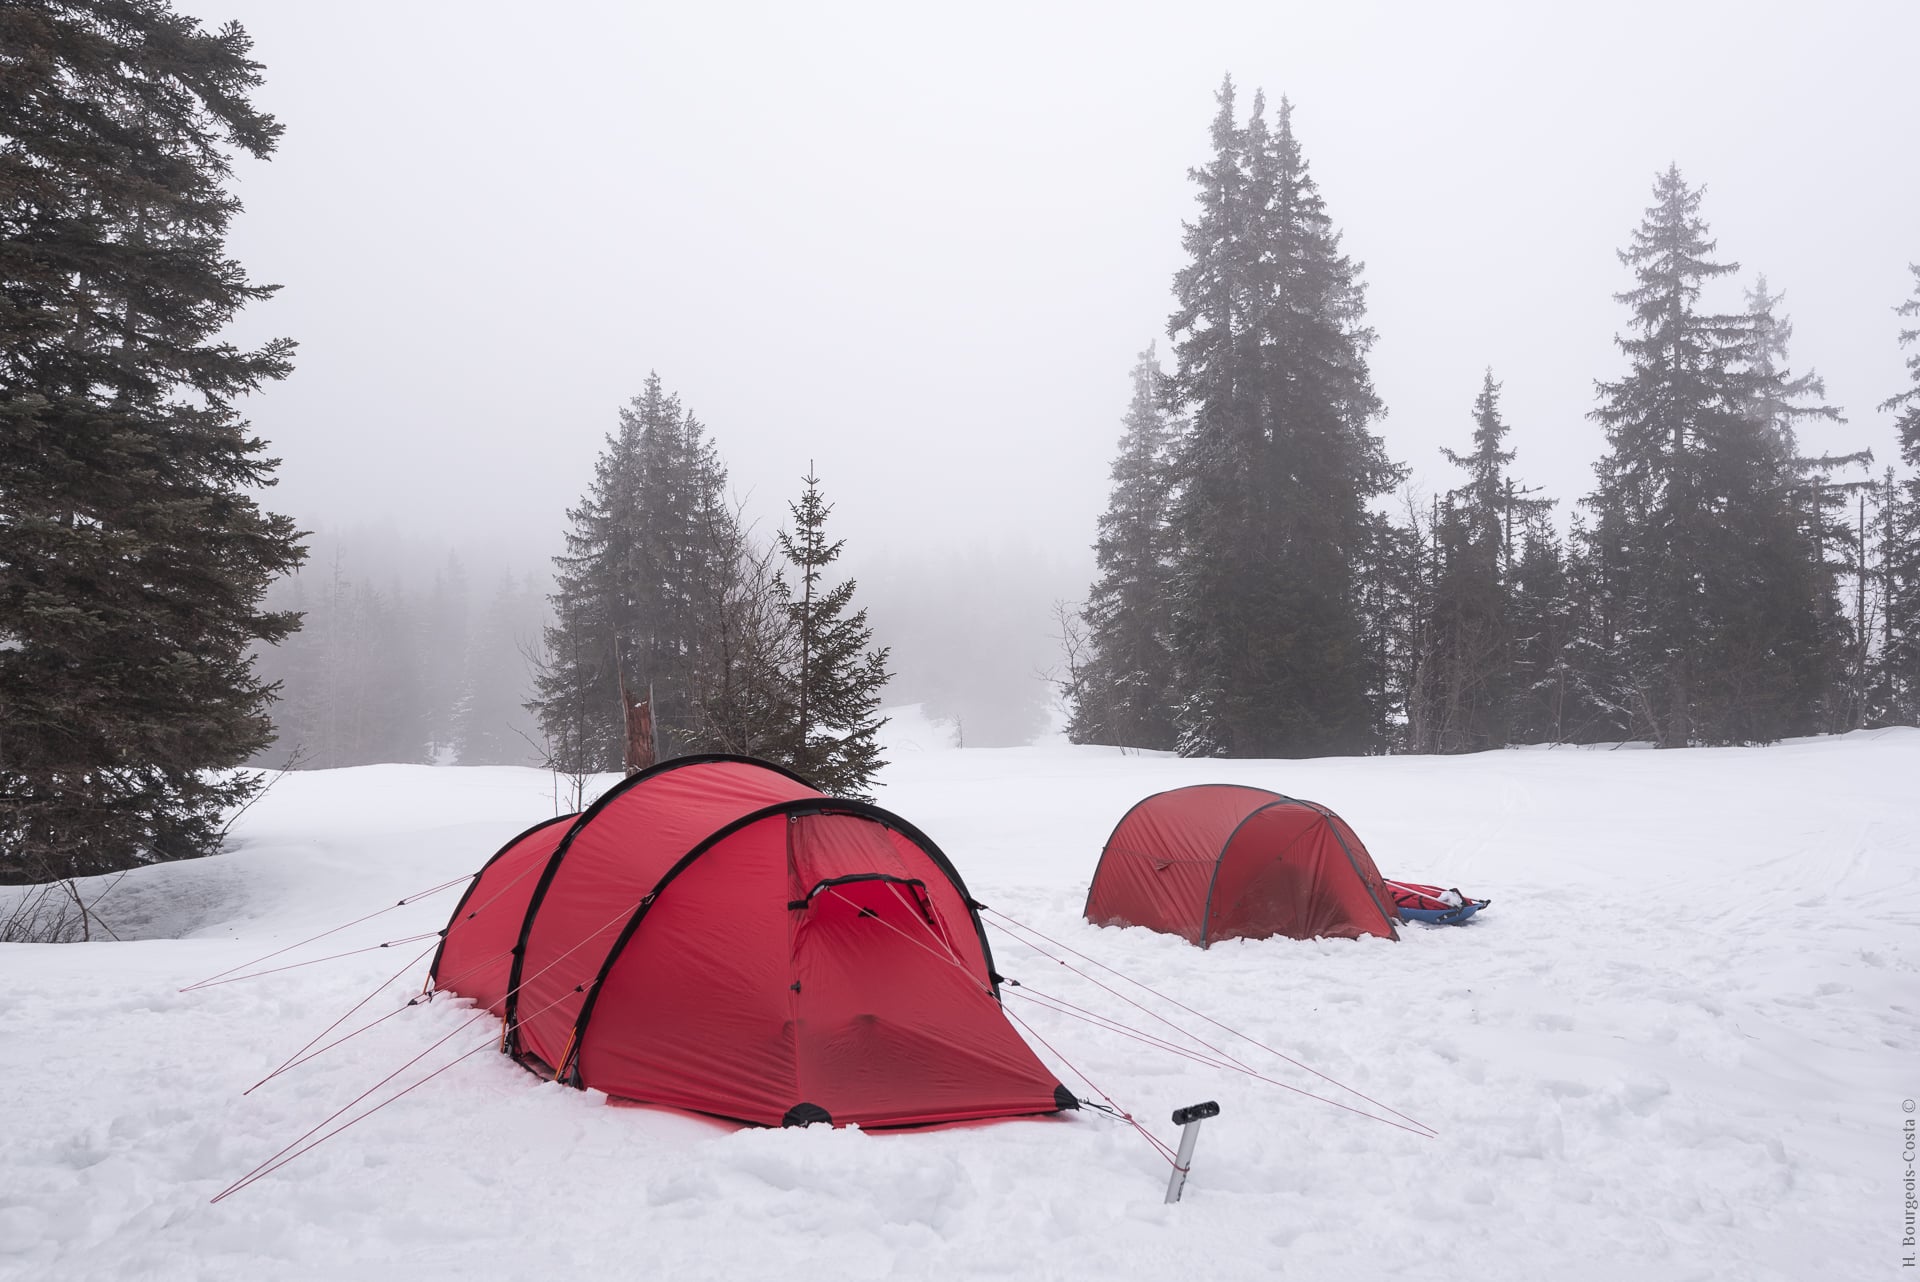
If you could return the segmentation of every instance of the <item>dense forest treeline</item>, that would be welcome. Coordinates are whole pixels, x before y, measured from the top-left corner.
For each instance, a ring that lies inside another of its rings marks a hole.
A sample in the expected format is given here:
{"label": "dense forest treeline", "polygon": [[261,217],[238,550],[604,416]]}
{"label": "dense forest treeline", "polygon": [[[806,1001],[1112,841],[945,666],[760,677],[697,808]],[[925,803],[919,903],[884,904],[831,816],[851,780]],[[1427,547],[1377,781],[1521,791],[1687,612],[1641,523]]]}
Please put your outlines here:
{"label": "dense forest treeline", "polygon": [[[1898,414],[1908,478],[1860,453],[1827,450],[1825,429],[1841,420],[1816,375],[1792,372],[1792,323],[1762,274],[1753,276],[1736,311],[1706,310],[1710,283],[1739,269],[1716,259],[1698,191],[1670,167],[1626,250],[1621,373],[1597,383],[1594,416],[1607,433],[1593,491],[1567,502],[1525,483],[1491,368],[1463,406],[1457,485],[1416,503],[1372,426],[1385,411],[1371,385],[1361,270],[1343,251],[1284,102],[1270,120],[1261,98],[1243,122],[1225,85],[1175,292],[1171,373],[1150,347],[1138,360],[1095,550],[1099,577],[1082,610],[1063,617],[1071,738],[1205,755],[1471,751],[1514,744],[1644,739],[1665,745],[1752,742],[1915,719],[1915,390],[1878,407]],[[546,764],[573,774],[621,768],[627,748],[623,707],[647,694],[659,752],[734,751],[822,767],[793,737],[802,698],[783,533],[759,541],[726,492],[726,469],[711,434],[655,376],[620,414],[547,588],[503,582],[482,612],[454,561],[412,596],[310,569],[276,605],[305,613],[305,630],[262,655],[262,673],[284,683],[277,750],[308,767],[388,760]],[[876,760],[868,733],[858,766],[826,764],[829,779],[863,787]],[[842,729],[874,720],[876,685]],[[1000,679],[1031,684],[1032,664]],[[941,690],[938,664],[919,683]]]}
{"label": "dense forest treeline", "polygon": [[[1471,435],[1445,457],[1460,470],[1459,485],[1395,513],[1384,499],[1404,477],[1370,427],[1383,410],[1369,380],[1364,289],[1316,190],[1284,100],[1271,123],[1260,97],[1243,123],[1230,79],[1219,93],[1211,162],[1192,171],[1199,205],[1174,282],[1173,370],[1164,372],[1152,348],[1140,357],[1096,547],[1098,577],[1082,610],[1067,620],[1072,738],[1213,756],[1288,756],[1335,752],[1462,752],[1515,744],[1645,739],[1661,746],[1744,743],[1920,720],[1920,350],[1908,362],[1914,383],[1877,407],[1895,415],[1905,471],[1872,471],[1869,452],[1834,452],[1824,428],[1842,420],[1817,375],[1792,371],[1790,319],[1760,274],[1735,310],[1710,308],[1711,283],[1741,269],[1717,257],[1697,189],[1670,166],[1620,259],[1628,274],[1619,372],[1597,382],[1593,417],[1606,432],[1594,490],[1574,500],[1563,535],[1554,499],[1523,483],[1491,369],[1471,401]],[[1897,311],[1920,316],[1920,266],[1913,296]]]}

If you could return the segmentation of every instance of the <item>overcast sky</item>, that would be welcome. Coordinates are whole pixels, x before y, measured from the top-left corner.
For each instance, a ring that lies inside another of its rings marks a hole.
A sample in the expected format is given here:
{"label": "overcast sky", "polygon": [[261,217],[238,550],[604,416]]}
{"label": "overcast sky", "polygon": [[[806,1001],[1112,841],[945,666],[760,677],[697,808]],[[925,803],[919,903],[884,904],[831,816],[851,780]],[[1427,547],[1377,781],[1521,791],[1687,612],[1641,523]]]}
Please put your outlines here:
{"label": "overcast sky", "polygon": [[1170,282],[1221,75],[1295,101],[1297,129],[1348,251],[1365,263],[1386,442],[1424,488],[1453,483],[1436,447],[1464,446],[1482,368],[1502,379],[1521,474],[1566,501],[1588,490],[1602,437],[1589,421],[1594,379],[1618,374],[1620,249],[1670,160],[1699,185],[1722,253],[1786,292],[1798,367],[1817,366],[1851,422],[1808,444],[1892,454],[1890,426],[1872,406],[1905,385],[1894,314],[1920,253],[1920,111],[1910,65],[1920,41],[1920,4],[1292,4],[771,6],[184,0],[204,20],[241,19],[267,72],[258,102],[288,127],[275,159],[242,169],[234,254],[282,295],[248,313],[243,334],[298,339],[297,372],[248,407],[285,462],[277,504],[310,524],[389,523],[404,535],[500,548],[529,570],[550,556],[618,407],[654,368],[710,426],[740,490],[771,521],[815,460],[854,558],[933,559],[981,540],[1083,572],[1136,352],[1165,334]]}

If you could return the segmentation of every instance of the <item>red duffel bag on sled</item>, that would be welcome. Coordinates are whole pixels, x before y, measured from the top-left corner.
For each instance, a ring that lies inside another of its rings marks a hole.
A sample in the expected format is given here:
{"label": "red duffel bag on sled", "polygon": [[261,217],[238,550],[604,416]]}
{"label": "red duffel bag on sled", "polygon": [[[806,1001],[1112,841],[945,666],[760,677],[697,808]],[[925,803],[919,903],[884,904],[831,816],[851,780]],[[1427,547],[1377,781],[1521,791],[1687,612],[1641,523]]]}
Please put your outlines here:
{"label": "red duffel bag on sled", "polygon": [[1457,889],[1401,882],[1383,879],[1402,918],[1432,924],[1461,924],[1490,903],[1489,899],[1474,899],[1463,896]]}

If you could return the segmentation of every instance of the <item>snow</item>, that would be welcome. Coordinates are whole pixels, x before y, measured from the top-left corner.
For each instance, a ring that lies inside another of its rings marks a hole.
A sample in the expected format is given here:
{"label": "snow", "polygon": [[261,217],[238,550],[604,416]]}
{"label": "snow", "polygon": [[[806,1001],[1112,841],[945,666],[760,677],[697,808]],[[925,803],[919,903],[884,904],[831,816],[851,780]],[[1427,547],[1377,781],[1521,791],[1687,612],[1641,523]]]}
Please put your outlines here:
{"label": "snow", "polygon": [[[228,855],[132,873],[107,900],[121,943],[0,946],[0,1276],[8,1279],[1009,1278],[1825,1279],[1891,1276],[1898,1270],[1900,1101],[1920,1093],[1919,731],[1897,730],[1744,750],[1524,750],[1460,757],[1205,763],[1063,745],[958,751],[930,717],[895,709],[899,746],[879,799],[939,840],[983,901],[1439,1129],[1430,1140],[1008,1000],[1008,1007],[1168,1141],[1172,1108],[1217,1098],[1182,1204],[1162,1206],[1167,1164],[1125,1126],[1092,1113],[906,1133],[747,1129],[544,1084],[490,1051],[475,1055],[299,1160],[216,1205],[212,1195],[470,1017],[456,1002],[417,1006],[253,1092],[241,1093],[424,946],[368,953],[244,982],[176,990],[477,867],[506,837],[553,811],[553,780],[535,771],[388,766],[284,775],[240,821]],[[1407,928],[1404,941],[1236,941],[1205,951],[1141,930],[1095,930],[1077,917],[1100,844],[1124,810],[1148,791],[1212,780],[1253,783],[1327,803],[1353,823],[1386,873],[1493,898],[1467,928]],[[269,965],[438,929],[458,889],[351,928]],[[1149,1019],[999,935],[999,970],[1140,1026]],[[490,1021],[456,1035],[393,1088],[487,1040]],[[1241,1044],[1267,1075],[1324,1090],[1313,1078]],[[415,979],[383,992],[362,1014],[397,1010]]]}

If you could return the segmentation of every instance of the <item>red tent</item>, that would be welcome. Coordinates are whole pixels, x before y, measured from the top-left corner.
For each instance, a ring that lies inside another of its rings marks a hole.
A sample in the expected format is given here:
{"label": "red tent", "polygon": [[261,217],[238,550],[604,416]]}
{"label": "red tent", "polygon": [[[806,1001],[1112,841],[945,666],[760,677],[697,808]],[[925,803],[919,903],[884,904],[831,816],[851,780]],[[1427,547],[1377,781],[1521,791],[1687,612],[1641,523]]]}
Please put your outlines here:
{"label": "red tent", "polygon": [[1203,947],[1227,938],[1396,936],[1398,913],[1367,850],[1344,821],[1324,806],[1241,785],[1197,785],[1154,794],[1132,807],[1107,841],[1090,888],[1084,916],[1096,925],[1141,925],[1180,936]]}
{"label": "red tent", "polygon": [[697,756],[670,760],[624,780],[584,813],[538,824],[509,842],[477,876],[450,920],[430,982],[493,1010],[506,1021],[504,1048],[531,1069],[615,1096],[771,1125],[824,1121],[886,1127],[1051,1112],[1077,1104],[1006,1021],[977,907],[945,854],[911,824],[873,805],[827,797],[786,771],[745,757]]}

